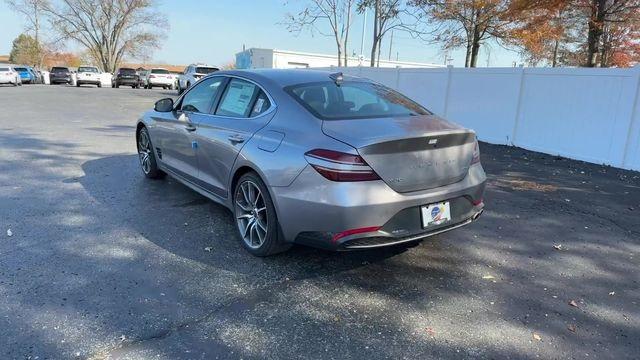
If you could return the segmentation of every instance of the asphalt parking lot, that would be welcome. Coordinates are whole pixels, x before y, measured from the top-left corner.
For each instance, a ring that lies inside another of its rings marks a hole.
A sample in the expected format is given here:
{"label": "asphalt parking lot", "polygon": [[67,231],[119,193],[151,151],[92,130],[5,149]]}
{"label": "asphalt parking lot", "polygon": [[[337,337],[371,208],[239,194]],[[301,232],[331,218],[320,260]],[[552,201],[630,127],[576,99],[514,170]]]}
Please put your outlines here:
{"label": "asphalt parking lot", "polygon": [[133,130],[137,116],[171,91],[56,86],[0,87],[0,359],[131,358],[135,359],[284,358],[380,359],[465,358],[623,359],[639,358],[640,344],[640,174],[511,148],[481,144],[482,160],[489,177],[484,215],[473,225],[409,246],[362,252],[332,253],[298,246],[278,257],[256,258],[243,251],[229,212],[170,179],[146,181],[138,167]]}

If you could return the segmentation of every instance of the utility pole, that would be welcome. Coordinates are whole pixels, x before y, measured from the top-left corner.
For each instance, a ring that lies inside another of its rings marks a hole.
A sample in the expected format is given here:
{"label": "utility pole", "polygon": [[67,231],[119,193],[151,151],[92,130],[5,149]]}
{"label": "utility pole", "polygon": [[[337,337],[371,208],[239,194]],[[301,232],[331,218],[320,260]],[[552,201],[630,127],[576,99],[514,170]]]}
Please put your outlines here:
{"label": "utility pole", "polygon": [[363,23],[361,41],[361,47],[360,54],[364,59],[364,48],[366,33],[367,14],[367,10],[365,7],[363,17]]}
{"label": "utility pole", "polygon": [[391,34],[389,49],[389,53],[388,60],[391,61],[392,50],[393,42],[393,38],[394,32],[392,29]]}

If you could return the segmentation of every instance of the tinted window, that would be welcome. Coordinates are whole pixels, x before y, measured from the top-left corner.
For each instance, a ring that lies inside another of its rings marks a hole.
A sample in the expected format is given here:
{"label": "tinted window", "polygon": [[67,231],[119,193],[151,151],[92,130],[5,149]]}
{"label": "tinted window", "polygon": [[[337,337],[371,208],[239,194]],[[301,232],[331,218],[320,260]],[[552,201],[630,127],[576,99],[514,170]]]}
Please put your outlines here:
{"label": "tinted window", "polygon": [[119,71],[117,71],[121,74],[128,75],[135,75],[136,73],[134,69],[124,68],[123,69],[119,69]]}
{"label": "tinted window", "polygon": [[27,71],[27,69],[22,67],[16,67],[15,70],[18,71]]}
{"label": "tinted window", "polygon": [[219,70],[217,68],[209,67],[197,67],[195,70],[196,73],[204,74],[208,74],[214,72]]}
{"label": "tinted window", "polygon": [[368,82],[345,81],[339,86],[328,80],[327,82],[302,84],[289,87],[285,90],[312,113],[319,118],[327,120],[336,119],[352,119],[417,115],[430,114],[426,109],[399,93],[382,85]]}
{"label": "tinted window", "polygon": [[261,90],[260,90],[258,95],[252,107],[251,113],[250,113],[249,117],[254,117],[259,115],[263,113],[270,108],[271,104],[268,98],[265,93]]}
{"label": "tinted window", "polygon": [[217,109],[216,114],[218,115],[234,117],[248,117],[252,109],[251,105],[253,104],[254,94],[260,89],[254,84],[247,81],[234,78],[229,83]]}
{"label": "tinted window", "polygon": [[78,70],[78,72],[88,72],[97,73],[98,71],[98,69],[94,67],[79,67]]}
{"label": "tinted window", "polygon": [[181,108],[184,111],[206,113],[210,111],[213,101],[224,79],[221,77],[211,77],[200,82],[183,97]]}
{"label": "tinted window", "polygon": [[68,68],[64,67],[53,67],[51,71],[52,72],[68,72],[69,70]]}
{"label": "tinted window", "polygon": [[152,69],[151,72],[153,74],[169,74],[169,71],[165,69]]}

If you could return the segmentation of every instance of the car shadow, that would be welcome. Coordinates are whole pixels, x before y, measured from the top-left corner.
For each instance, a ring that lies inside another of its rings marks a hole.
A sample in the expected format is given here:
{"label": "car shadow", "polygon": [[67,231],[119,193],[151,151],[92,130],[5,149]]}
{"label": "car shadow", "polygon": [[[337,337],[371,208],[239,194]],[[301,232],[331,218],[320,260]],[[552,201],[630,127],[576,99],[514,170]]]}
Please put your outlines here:
{"label": "car shadow", "polygon": [[[147,180],[138,168],[138,159],[136,155],[115,155],[85,162],[82,166],[85,175],[70,181],[76,181],[103,206],[107,206],[115,216],[132,212],[145,215],[132,218],[121,218],[131,227],[150,241],[175,255],[196,261],[211,267],[248,275],[267,270],[277,278],[299,279],[324,276],[347,271],[374,263],[380,262],[404,252],[418,243],[364,251],[332,252],[303,246],[295,245],[287,252],[266,258],[255,257],[244,251],[229,209],[196,193],[169,176],[162,180]],[[127,191],[105,191],[105,189],[118,189]]]}

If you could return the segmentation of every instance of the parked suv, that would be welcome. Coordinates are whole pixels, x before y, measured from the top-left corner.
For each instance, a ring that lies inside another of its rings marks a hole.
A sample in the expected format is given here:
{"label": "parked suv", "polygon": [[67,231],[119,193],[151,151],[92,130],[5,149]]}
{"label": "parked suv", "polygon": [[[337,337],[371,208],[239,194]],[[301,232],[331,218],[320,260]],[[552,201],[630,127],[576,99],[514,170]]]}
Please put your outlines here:
{"label": "parked suv", "polygon": [[191,64],[185,68],[183,74],[179,76],[178,81],[178,92],[181,94],[187,89],[201,78],[211,73],[219,70],[219,68],[214,67],[201,64]]}
{"label": "parked suv", "polygon": [[72,77],[69,68],[65,67],[52,67],[49,76],[50,80],[50,84],[62,84],[60,83],[68,84],[72,84]]}
{"label": "parked suv", "polygon": [[149,71],[146,76],[146,88],[151,89],[154,87],[161,87],[164,89],[173,89],[174,83],[174,78],[172,74],[166,69],[160,68],[154,68]]}
{"label": "parked suv", "polygon": [[98,87],[102,87],[101,80],[101,74],[97,67],[89,66],[81,66],[78,68],[77,75],[76,86],[79,87],[80,85],[87,84],[95,85]]}
{"label": "parked suv", "polygon": [[19,74],[10,66],[0,66],[0,84],[12,84],[13,86],[17,86],[22,85],[21,78]]}
{"label": "parked suv", "polygon": [[120,85],[130,86],[133,88],[139,88],[139,77],[137,74],[135,69],[129,68],[119,68],[116,72],[112,79],[112,88],[119,88]]}

